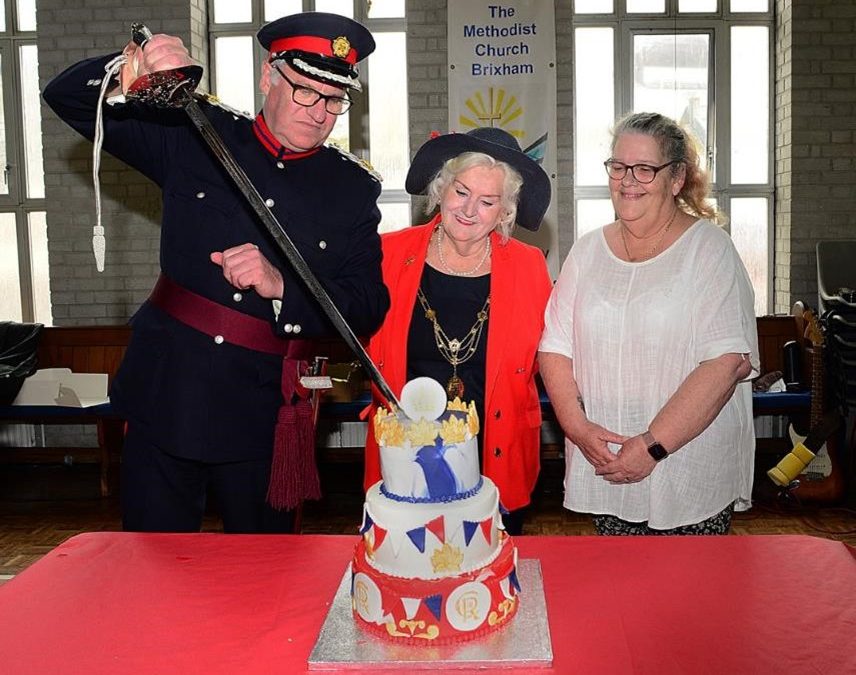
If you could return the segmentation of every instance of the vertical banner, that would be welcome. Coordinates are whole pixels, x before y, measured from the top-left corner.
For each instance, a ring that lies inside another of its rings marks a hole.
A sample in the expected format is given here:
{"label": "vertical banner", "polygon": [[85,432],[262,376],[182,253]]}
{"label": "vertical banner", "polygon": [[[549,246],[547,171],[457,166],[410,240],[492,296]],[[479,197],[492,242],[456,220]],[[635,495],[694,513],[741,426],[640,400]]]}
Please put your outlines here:
{"label": "vertical banner", "polygon": [[545,251],[551,275],[555,278],[559,272],[556,185],[557,166],[556,145],[556,58],[553,0],[509,0],[501,4],[474,0],[448,0],[449,130],[465,133],[473,128],[486,126],[499,127],[515,136],[526,153],[540,163],[551,179],[552,201],[539,231],[533,233],[517,227],[515,236]]}

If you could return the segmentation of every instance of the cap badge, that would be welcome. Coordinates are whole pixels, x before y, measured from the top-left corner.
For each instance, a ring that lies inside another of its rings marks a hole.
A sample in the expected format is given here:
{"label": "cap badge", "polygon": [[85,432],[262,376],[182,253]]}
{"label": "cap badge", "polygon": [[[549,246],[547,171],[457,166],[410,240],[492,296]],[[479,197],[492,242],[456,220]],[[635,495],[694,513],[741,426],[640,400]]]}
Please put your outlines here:
{"label": "cap badge", "polygon": [[333,55],[339,58],[346,58],[351,50],[350,41],[344,36],[339,36],[332,40],[331,44]]}

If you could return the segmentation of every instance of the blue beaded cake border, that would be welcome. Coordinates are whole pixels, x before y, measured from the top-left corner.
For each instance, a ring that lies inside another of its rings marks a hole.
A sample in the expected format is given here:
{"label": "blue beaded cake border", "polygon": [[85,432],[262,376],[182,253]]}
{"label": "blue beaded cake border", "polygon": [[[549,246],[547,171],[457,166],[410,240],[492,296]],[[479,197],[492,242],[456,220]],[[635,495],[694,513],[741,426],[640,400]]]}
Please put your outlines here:
{"label": "blue beaded cake border", "polygon": [[468,498],[473,496],[483,487],[483,478],[481,475],[477,484],[472,488],[465,492],[438,498],[426,497],[407,497],[390,492],[385,487],[383,483],[380,486],[380,492],[386,497],[394,501],[408,503],[445,503],[452,502]]}

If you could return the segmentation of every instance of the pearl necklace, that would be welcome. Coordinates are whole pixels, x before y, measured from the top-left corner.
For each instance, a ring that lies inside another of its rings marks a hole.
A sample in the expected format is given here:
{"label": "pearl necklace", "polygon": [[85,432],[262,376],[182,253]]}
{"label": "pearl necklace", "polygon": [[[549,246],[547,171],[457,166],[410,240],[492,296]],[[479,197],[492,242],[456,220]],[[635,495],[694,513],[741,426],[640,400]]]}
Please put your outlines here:
{"label": "pearl necklace", "polygon": [[[654,257],[665,236],[670,229],[676,217],[678,209],[676,208],[669,219],[661,230],[654,244],[644,257],[646,260]],[[631,255],[625,235],[626,225],[620,220],[620,233],[625,252],[629,262],[635,262],[641,259]],[[634,238],[641,239],[639,236]]]}
{"label": "pearl necklace", "polygon": [[479,262],[473,269],[465,271],[456,271],[451,269],[445,259],[442,250],[442,243],[445,233],[441,223],[438,227],[438,235],[436,240],[436,244],[439,261],[445,272],[451,275],[458,276],[473,276],[480,270],[490,255],[491,251],[491,242],[488,236],[484,252]]}

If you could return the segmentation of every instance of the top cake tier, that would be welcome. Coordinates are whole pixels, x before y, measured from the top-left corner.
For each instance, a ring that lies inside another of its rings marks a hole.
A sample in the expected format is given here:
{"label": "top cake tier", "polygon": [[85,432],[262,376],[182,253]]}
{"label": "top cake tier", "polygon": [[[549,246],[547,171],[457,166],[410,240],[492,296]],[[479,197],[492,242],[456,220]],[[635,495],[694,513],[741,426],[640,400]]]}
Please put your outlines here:
{"label": "top cake tier", "polygon": [[389,498],[403,502],[432,503],[457,500],[471,496],[481,485],[477,439],[479,420],[473,402],[468,406],[457,399],[448,403],[446,411],[435,420],[420,419],[412,420],[400,410],[393,413],[378,407],[374,422],[375,436],[380,448],[381,471],[383,480],[381,491]]}

